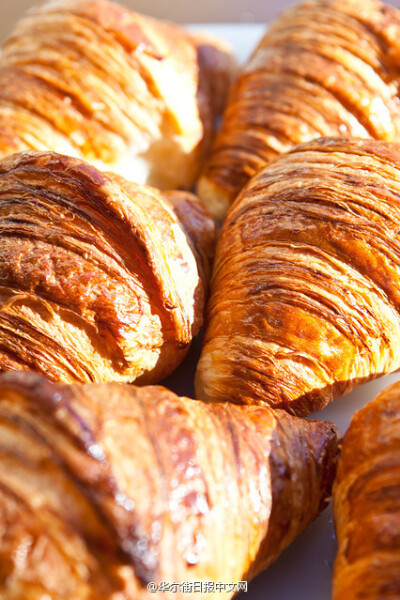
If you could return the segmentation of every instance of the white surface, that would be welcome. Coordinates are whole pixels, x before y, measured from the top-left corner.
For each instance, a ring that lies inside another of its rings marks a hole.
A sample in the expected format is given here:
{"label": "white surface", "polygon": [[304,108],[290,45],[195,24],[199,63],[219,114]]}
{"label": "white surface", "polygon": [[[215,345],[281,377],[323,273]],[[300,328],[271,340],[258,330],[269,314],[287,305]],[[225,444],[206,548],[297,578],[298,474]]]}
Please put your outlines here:
{"label": "white surface", "polygon": [[[332,567],[336,550],[336,544],[332,519],[331,507],[328,508],[279,558],[268,570],[257,577],[249,586],[248,593],[237,596],[237,600],[331,600],[331,590]],[[311,418],[331,420],[337,425],[342,433],[346,432],[353,413],[375,397],[379,392],[400,379],[400,374],[397,373],[359,387],[350,394],[333,402],[325,409],[316,414]],[[263,25],[239,25],[235,24],[219,25],[190,26],[194,29],[206,29],[224,38],[232,44],[240,61],[244,60],[259,40],[265,28]],[[171,383],[178,393],[190,395],[191,390],[180,386],[176,378],[189,375],[199,348],[195,348],[188,359],[176,375]]]}
{"label": "white surface", "polygon": [[242,24],[230,23],[222,24],[211,23],[207,24],[191,24],[186,27],[192,31],[205,31],[220,37],[226,40],[231,44],[240,63],[242,63],[247,59],[267,28],[266,24]]}

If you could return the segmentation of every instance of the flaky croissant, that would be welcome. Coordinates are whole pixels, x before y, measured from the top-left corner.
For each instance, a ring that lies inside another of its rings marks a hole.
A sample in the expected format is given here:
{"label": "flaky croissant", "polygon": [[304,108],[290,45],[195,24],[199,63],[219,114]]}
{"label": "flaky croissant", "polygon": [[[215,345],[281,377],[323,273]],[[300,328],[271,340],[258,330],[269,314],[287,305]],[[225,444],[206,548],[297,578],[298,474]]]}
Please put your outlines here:
{"label": "flaky croissant", "polygon": [[[1,558],[0,597],[9,600],[42,600],[46,594],[54,600],[138,600],[157,597],[146,591],[148,582],[235,582],[249,578],[269,565],[306,525],[325,507],[334,475],[338,449],[335,425],[320,421],[308,422],[268,408],[235,406],[228,403],[212,405],[179,397],[162,387],[137,387],[120,384],[55,385],[31,373],[6,374],[0,376],[0,550]],[[178,588],[176,593],[163,593],[162,598],[216,598],[215,590],[208,593],[190,595]],[[224,598],[233,595],[223,591]]]}
{"label": "flaky croissant", "polygon": [[400,84],[400,11],[375,0],[308,0],[284,13],[269,29],[240,75],[232,90],[221,129],[198,186],[198,193],[216,217],[222,218],[239,191],[251,177],[277,154],[288,151],[294,145],[320,137],[353,137],[382,139],[389,141],[400,140],[400,106],[398,89]]}
{"label": "flaky croissant", "polygon": [[140,377],[140,383],[159,380],[179,364],[202,323],[209,264],[215,242],[215,225],[196,197],[188,192],[163,192],[129,182],[116,175],[101,173],[92,166],[77,159],[56,154],[31,151],[7,157],[0,161],[0,370],[30,370],[42,372],[50,379],[71,382],[108,381],[132,381]]}
{"label": "flaky croissant", "polygon": [[18,24],[3,47],[0,62],[0,155],[31,149],[50,150],[87,160],[99,169],[112,171],[138,183],[146,183],[162,188],[190,188],[193,184],[212,137],[214,118],[222,109],[234,69],[234,62],[229,48],[224,42],[205,36],[191,35],[180,27],[139,15],[106,0],[50,0],[30,10]]}
{"label": "flaky croissant", "polygon": [[304,144],[277,158],[251,180],[232,206],[224,223],[218,244],[203,348],[197,372],[197,397],[208,400],[220,400],[230,397],[234,402],[269,404],[303,416],[322,407],[333,398],[346,393],[359,383],[400,368],[400,246],[398,233],[400,225],[400,146],[375,140],[322,139]]}
{"label": "flaky croissant", "polygon": [[334,514],[338,545],[338,553],[334,569],[333,600],[397,600],[400,596],[400,385],[396,383],[384,391],[354,416],[349,429],[344,438],[342,456],[339,462],[337,477],[334,487]]}

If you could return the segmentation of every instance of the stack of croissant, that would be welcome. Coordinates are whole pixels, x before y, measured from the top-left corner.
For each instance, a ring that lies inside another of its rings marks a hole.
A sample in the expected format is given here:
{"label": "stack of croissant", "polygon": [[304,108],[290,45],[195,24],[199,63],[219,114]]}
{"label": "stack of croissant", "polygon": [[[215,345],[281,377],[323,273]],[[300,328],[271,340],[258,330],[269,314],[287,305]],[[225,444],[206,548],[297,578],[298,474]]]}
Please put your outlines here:
{"label": "stack of croissant", "polygon": [[[363,382],[400,369],[400,144],[400,11],[373,0],[312,0],[292,7],[271,26],[239,74],[230,48],[224,41],[143,16],[105,0],[49,0],[28,11],[4,45],[0,61],[0,587],[3,600],[130,600],[229,597],[272,562],[326,506],[333,493],[338,550],[333,583],[334,600],[400,598],[400,386],[395,384],[357,414],[343,440],[333,423],[303,419]],[[195,379],[195,401],[156,385],[180,365],[203,325],[204,339]],[[221,129],[214,135],[215,119],[223,113]]]}

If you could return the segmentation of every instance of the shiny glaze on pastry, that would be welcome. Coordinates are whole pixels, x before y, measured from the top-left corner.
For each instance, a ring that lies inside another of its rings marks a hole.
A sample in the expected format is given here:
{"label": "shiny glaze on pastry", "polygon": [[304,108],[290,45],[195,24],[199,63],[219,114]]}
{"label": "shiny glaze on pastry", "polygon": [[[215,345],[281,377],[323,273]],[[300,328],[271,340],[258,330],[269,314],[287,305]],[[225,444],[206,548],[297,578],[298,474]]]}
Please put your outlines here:
{"label": "shiny glaze on pastry", "polygon": [[208,400],[221,400],[229,396],[234,402],[269,404],[304,416],[369,379],[400,368],[400,248],[398,235],[400,224],[400,146],[373,140],[322,139],[304,144],[277,158],[252,179],[234,203],[224,223],[218,244],[203,349],[197,372],[197,397]]}
{"label": "shiny glaze on pastry", "polygon": [[389,141],[400,140],[400,106],[399,95],[400,73],[400,10],[375,0],[308,0],[287,10],[268,30],[239,76],[232,90],[223,121],[222,127],[198,185],[198,193],[213,214],[221,219],[240,190],[253,175],[278,154],[287,151],[296,144],[321,137],[354,137],[383,139]]}
{"label": "shiny glaze on pastry", "polygon": [[356,413],[344,438],[342,456],[339,462],[337,477],[334,488],[334,514],[338,545],[338,553],[335,564],[333,586],[333,600],[393,600],[400,597],[400,384],[396,383],[385,390],[372,402]]}
{"label": "shiny glaze on pastry", "polygon": [[183,359],[193,338],[201,326],[211,258],[215,240],[215,224],[196,197],[188,192],[163,192],[129,182],[114,174],[101,172],[83,161],[49,152],[42,153],[33,151],[10,156],[0,161],[0,370],[31,370],[40,372],[52,380],[70,382],[109,381],[127,381],[154,382],[171,372]]}
{"label": "shiny glaze on pastry", "polygon": [[[0,375],[0,547],[1,561],[0,596],[12,600],[42,600],[47,593],[53,600],[141,600],[162,596],[147,592],[147,582],[239,581],[249,579],[268,566],[307,524],[326,506],[337,461],[337,433],[334,425],[321,421],[307,422],[280,411],[258,407],[238,407],[227,403],[212,405],[180,397],[161,387],[137,387],[121,384],[58,385],[50,383],[36,375],[19,373]],[[179,591],[165,594],[167,600],[195,598],[200,594]],[[215,592],[201,594],[201,598],[215,598]]]}

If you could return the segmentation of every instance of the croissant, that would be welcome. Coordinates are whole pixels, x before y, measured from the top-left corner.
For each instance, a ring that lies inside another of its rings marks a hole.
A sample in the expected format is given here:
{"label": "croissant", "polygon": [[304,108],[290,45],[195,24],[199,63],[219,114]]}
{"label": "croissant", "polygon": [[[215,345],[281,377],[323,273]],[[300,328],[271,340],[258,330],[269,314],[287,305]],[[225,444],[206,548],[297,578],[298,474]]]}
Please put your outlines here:
{"label": "croissant", "polygon": [[163,188],[191,188],[211,141],[214,118],[222,109],[234,70],[234,58],[226,43],[205,35],[196,36],[175,25],[154,20],[132,12],[106,0],[50,0],[30,10],[17,25],[3,48],[0,63],[0,156],[26,150],[50,150],[86,160],[101,170],[109,170],[136,182]]}
{"label": "croissant", "polygon": [[323,407],[333,398],[346,393],[360,383],[400,368],[400,246],[398,235],[400,224],[400,146],[376,140],[322,139],[304,144],[277,158],[255,176],[239,196],[229,212],[218,243],[203,348],[196,376],[197,397],[207,400],[221,400],[229,396],[234,402],[268,404],[304,416]]}
{"label": "croissant", "polygon": [[338,553],[334,570],[333,599],[393,600],[400,597],[400,558],[399,553],[400,527],[400,384],[396,383],[383,391],[375,400],[356,413],[344,438],[343,451],[334,488],[334,513],[338,544]]}
{"label": "croissant", "polygon": [[240,73],[231,93],[221,129],[198,185],[198,193],[213,214],[221,219],[240,190],[255,173],[279,153],[285,152],[297,144],[321,137],[353,137],[382,139],[389,141],[400,140],[400,106],[398,89],[400,80],[400,11],[375,0],[309,0],[286,11],[269,29]]}
{"label": "croissant", "polygon": [[[334,475],[338,451],[336,426],[322,421],[308,422],[268,408],[234,406],[227,403],[212,405],[178,397],[163,387],[136,388],[125,384],[103,384],[69,385],[53,384],[32,373],[7,373],[0,376],[0,425],[1,429],[0,476],[1,563],[0,596],[12,600],[42,600],[46,594],[54,600],[107,599],[136,600],[155,597],[145,588],[149,582],[200,582],[192,596],[178,588],[176,593],[165,593],[166,599],[195,598],[216,598],[209,582],[236,582],[251,577],[269,565],[306,525],[325,507]],[[230,598],[229,590],[222,590],[225,598]]]}
{"label": "croissant", "polygon": [[6,157],[0,161],[0,370],[31,370],[41,372],[51,379],[69,382],[112,381],[132,381],[138,378],[143,383],[161,379],[181,362],[202,323],[210,260],[214,249],[215,224],[195,196],[187,192],[161,192],[129,182],[117,175],[103,173],[78,159],[47,152],[30,151]]}

